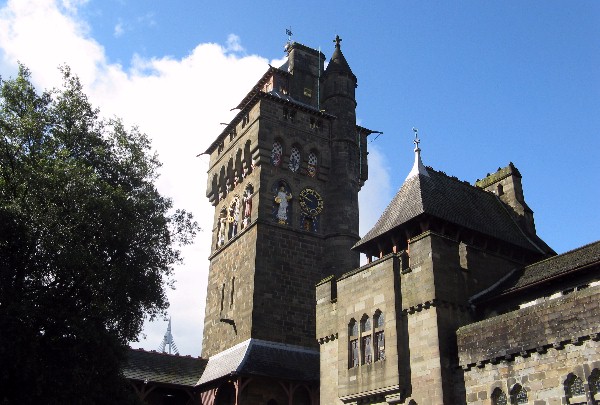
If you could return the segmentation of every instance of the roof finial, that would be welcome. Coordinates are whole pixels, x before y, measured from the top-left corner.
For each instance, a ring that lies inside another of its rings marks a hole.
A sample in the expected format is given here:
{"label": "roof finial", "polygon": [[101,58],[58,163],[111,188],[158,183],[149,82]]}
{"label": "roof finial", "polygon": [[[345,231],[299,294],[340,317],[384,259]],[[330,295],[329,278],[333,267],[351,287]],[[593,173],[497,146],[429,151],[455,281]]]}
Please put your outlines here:
{"label": "roof finial", "polygon": [[166,352],[167,345],[168,347],[168,353],[172,355],[172,350],[175,354],[179,354],[179,352],[172,335],[171,330],[171,318],[169,318],[169,321],[166,333],[165,334],[163,340],[159,346],[159,347],[158,351],[164,353]]}
{"label": "roof finial", "polygon": [[335,47],[339,49],[341,48],[341,43],[342,39],[338,36],[340,35],[336,35],[335,39],[332,41],[335,43]]}
{"label": "roof finial", "polygon": [[423,164],[421,158],[420,154],[421,150],[419,147],[420,140],[418,136],[418,129],[414,127],[412,129],[415,135],[415,138],[413,142],[415,145],[414,153],[415,151],[415,159],[413,167],[409,173],[405,181],[409,180],[411,178],[416,176],[421,175],[429,177],[427,170]]}
{"label": "roof finial", "polygon": [[420,140],[418,137],[418,129],[414,127],[413,126],[412,130],[415,134],[415,139],[413,142],[415,145],[415,152],[420,150],[419,146]]}

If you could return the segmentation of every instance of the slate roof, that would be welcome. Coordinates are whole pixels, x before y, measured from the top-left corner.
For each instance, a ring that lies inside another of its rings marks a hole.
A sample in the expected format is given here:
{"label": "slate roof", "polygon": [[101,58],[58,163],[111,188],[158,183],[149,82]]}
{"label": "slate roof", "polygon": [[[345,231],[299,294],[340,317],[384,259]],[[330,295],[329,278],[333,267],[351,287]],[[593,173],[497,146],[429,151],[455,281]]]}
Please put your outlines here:
{"label": "slate roof", "polygon": [[319,351],[302,347],[271,342],[255,339],[250,339],[210,358],[201,378],[197,382],[198,386],[232,374],[239,375],[255,375],[275,377],[282,379],[306,381],[319,381]]}
{"label": "slate roof", "polygon": [[174,355],[152,351],[145,351],[142,349],[129,349],[127,363],[122,372],[126,378],[133,380],[154,382],[158,383],[173,384],[181,386],[194,387],[205,368],[207,363],[206,359],[184,356]]}
{"label": "slate roof", "polygon": [[593,265],[600,266],[600,241],[592,243],[559,255],[543,260],[514,271],[511,276],[503,279],[491,288],[471,298],[471,301],[479,301],[489,299],[501,295],[505,295],[517,290],[522,290],[542,282],[561,277],[583,268]]}
{"label": "slate roof", "polygon": [[524,248],[543,253],[552,252],[538,237],[528,235],[520,228],[511,215],[508,207],[495,195],[427,167],[427,172],[429,176],[418,174],[407,179],[373,228],[355,245],[354,249],[361,251],[377,238],[421,215],[426,214],[449,222],[459,226],[479,232]]}

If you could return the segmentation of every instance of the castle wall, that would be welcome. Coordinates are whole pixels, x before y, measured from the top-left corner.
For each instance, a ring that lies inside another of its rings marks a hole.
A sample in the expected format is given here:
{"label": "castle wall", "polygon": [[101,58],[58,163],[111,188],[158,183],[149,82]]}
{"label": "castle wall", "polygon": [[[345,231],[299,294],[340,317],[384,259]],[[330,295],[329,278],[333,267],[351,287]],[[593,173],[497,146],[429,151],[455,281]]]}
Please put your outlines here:
{"label": "castle wall", "polygon": [[[461,364],[464,370],[467,403],[475,405],[491,404],[490,397],[495,388],[500,388],[508,396],[517,383],[526,390],[529,403],[554,405],[563,404],[586,403],[590,396],[588,381],[593,369],[600,369],[600,285],[587,289],[465,326],[458,331],[458,346]],[[579,377],[587,388],[587,398],[568,398],[565,394],[565,384],[570,373]]]}
{"label": "castle wall", "polygon": [[236,249],[223,249],[212,257],[210,264],[204,325],[202,356],[207,358],[246,340],[251,337],[253,307],[251,298],[254,294],[255,261],[256,261],[254,246],[257,238],[257,227],[254,225],[235,237]]}
{"label": "castle wall", "polygon": [[[320,343],[321,363],[321,404],[340,404],[340,397],[347,403],[354,403],[360,398],[369,398],[370,403],[386,403],[385,398],[400,397],[400,379],[406,379],[406,367],[400,368],[401,363],[405,364],[406,352],[399,349],[406,337],[402,327],[398,325],[399,259],[398,255],[389,255],[376,263],[366,266],[343,275],[336,283],[333,279],[327,280],[317,286],[317,337]],[[373,351],[371,360],[365,360],[362,355],[358,365],[354,366],[350,357],[350,340],[355,339],[360,342],[362,337],[370,335],[372,348],[375,349],[374,338],[377,333],[383,331],[385,338],[385,358],[378,358]],[[360,336],[351,337],[349,327],[352,320],[356,321]],[[370,331],[364,331],[360,320],[369,317],[371,324]],[[379,310],[384,319],[382,327],[378,327],[374,321]],[[337,299],[332,301],[332,289],[334,295],[337,287]]]}

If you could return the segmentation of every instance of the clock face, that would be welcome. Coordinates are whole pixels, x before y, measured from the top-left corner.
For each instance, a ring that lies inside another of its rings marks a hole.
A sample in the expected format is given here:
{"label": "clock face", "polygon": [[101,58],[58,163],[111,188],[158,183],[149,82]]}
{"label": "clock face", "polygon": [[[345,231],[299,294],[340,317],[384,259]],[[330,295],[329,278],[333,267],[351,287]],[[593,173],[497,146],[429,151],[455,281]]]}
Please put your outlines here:
{"label": "clock face", "polygon": [[312,189],[306,188],[300,192],[299,199],[300,205],[303,212],[313,217],[319,215],[323,208],[323,200],[319,194],[319,193]]}

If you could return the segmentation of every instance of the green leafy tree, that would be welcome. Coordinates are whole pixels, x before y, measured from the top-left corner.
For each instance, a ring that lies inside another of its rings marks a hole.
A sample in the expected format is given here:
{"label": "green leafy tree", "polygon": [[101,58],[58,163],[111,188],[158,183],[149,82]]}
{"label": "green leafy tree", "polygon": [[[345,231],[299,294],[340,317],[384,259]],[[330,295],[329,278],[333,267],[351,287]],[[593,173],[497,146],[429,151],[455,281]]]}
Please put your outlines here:
{"label": "green leafy tree", "polygon": [[67,68],[62,68],[64,82],[60,89],[38,93],[31,82],[29,70],[21,65],[16,79],[0,81],[0,403],[126,403],[129,399],[120,370],[125,358],[127,342],[135,340],[141,331],[145,317],[164,316],[168,304],[164,289],[170,284],[173,265],[181,261],[178,245],[190,243],[198,227],[189,213],[172,209],[172,202],[158,192],[154,184],[160,164],[156,155],[151,154],[149,139],[135,128],[127,130],[118,119],[103,120],[89,102],[77,77]]}

